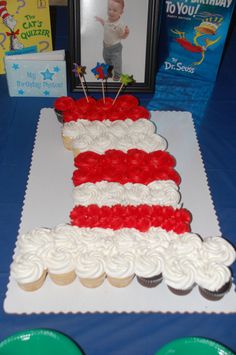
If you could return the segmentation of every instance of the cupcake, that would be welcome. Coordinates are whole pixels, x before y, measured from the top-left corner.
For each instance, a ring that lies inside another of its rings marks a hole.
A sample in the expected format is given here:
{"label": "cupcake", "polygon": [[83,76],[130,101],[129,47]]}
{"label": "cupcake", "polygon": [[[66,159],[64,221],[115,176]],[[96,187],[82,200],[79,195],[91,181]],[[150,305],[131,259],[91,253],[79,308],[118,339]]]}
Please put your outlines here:
{"label": "cupcake", "polygon": [[93,149],[90,149],[90,145],[93,145],[94,142],[92,138],[88,135],[85,135],[78,137],[73,140],[71,145],[73,153],[74,158],[75,158],[82,152],[88,151]]}
{"label": "cupcake", "polygon": [[127,251],[132,254],[135,255],[136,252],[137,240],[142,238],[139,238],[141,233],[137,230],[134,228],[122,228],[115,231],[114,244],[116,248],[116,251],[122,254],[126,252]]}
{"label": "cupcake", "polygon": [[79,131],[79,123],[77,122],[73,122],[74,121],[66,123],[65,123],[62,128],[61,134],[64,147],[68,150],[72,150],[72,143],[74,139],[78,137]]}
{"label": "cupcake", "polygon": [[81,236],[81,232],[79,228],[77,227],[72,226],[68,224],[58,224],[53,230],[52,228],[52,232],[54,243],[54,247],[59,250],[71,253],[73,257],[77,257],[78,247],[78,242]]}
{"label": "cupcake", "polygon": [[219,264],[223,264],[227,266],[230,266],[235,261],[236,257],[236,253],[234,248],[228,241],[221,237],[207,237],[203,242],[201,253],[203,259],[206,259],[210,261],[215,262]]}
{"label": "cupcake", "polygon": [[82,285],[89,288],[95,288],[100,286],[104,281],[106,276],[104,266],[104,258],[102,253],[95,250],[92,250],[78,255],[76,262],[76,273]]}
{"label": "cupcake", "polygon": [[133,279],[135,275],[134,267],[135,263],[135,258],[134,254],[127,251],[128,252],[118,252],[118,251],[114,249],[111,254],[107,256],[106,260],[105,269],[107,275],[107,279],[110,284],[115,287],[122,288],[120,287],[125,287],[129,285]]}
{"label": "cupcake", "polygon": [[195,280],[196,266],[193,261],[191,261],[187,256],[178,257],[172,253],[169,254],[165,255],[165,261],[163,271],[163,278],[170,291],[176,295],[186,295],[191,292],[195,285]]}
{"label": "cupcake", "polygon": [[81,242],[86,246],[87,250],[91,251],[95,251],[99,253],[102,253],[102,256],[105,263],[106,256],[110,254],[114,247],[115,242],[116,238],[115,231],[113,230],[108,228],[104,229],[105,228],[100,228],[94,227],[96,228],[81,228],[82,230],[82,235]]}
{"label": "cupcake", "polygon": [[160,228],[156,228],[152,227],[145,233],[140,233],[136,249],[135,271],[137,280],[142,286],[150,288],[155,287],[161,283],[163,279],[163,274],[164,262],[165,262],[164,258],[166,250],[169,246],[169,234],[165,231]]}
{"label": "cupcake", "polygon": [[63,113],[68,110],[72,109],[75,105],[75,104],[74,100],[70,97],[63,96],[58,98],[57,98],[54,103],[54,110],[56,114],[57,118],[60,123],[63,123]]}
{"label": "cupcake", "polygon": [[45,262],[48,269],[48,273],[52,281],[58,285],[67,285],[71,283],[75,280],[76,276],[75,269],[75,260],[72,254],[72,253],[69,252],[58,248],[55,248],[50,250],[47,256]]}
{"label": "cupcake", "polygon": [[52,247],[53,245],[53,239],[51,230],[47,228],[36,228],[24,234],[20,235],[19,239],[17,241],[17,249],[21,255],[28,252],[32,252],[37,254],[38,255],[40,254],[45,250]]}
{"label": "cupcake", "polygon": [[14,258],[11,268],[12,275],[20,287],[25,291],[35,291],[41,288],[45,280],[47,273],[44,263],[43,259],[39,256],[31,252],[29,252],[24,254],[20,254]]}
{"label": "cupcake", "polygon": [[212,301],[216,301],[222,299],[226,293],[230,290],[232,282],[232,277],[230,269],[227,266],[218,264],[210,261],[211,262],[204,262],[201,266],[197,268],[196,281],[199,287],[200,294],[208,300]]}
{"label": "cupcake", "polygon": [[137,251],[135,262],[135,273],[138,281],[143,287],[151,288],[155,287],[160,284],[163,278],[162,274],[164,263],[164,255],[160,252],[148,248],[143,250],[140,252]]}

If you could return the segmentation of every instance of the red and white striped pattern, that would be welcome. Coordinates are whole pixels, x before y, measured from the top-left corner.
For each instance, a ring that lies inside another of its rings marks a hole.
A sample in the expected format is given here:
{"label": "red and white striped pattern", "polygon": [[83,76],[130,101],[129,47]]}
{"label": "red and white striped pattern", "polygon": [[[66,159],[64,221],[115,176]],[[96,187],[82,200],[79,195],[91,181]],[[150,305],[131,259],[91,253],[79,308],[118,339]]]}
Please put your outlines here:
{"label": "red and white striped pattern", "polygon": [[[109,228],[116,230],[123,228],[134,228],[143,232],[147,231],[152,227],[160,227],[167,231],[173,231],[178,234],[182,234],[190,231],[191,213],[180,206],[180,196],[178,186],[180,183],[180,177],[175,170],[175,159],[167,152],[163,150],[159,150],[148,152],[134,147],[125,151],[120,150],[115,146],[101,153],[97,153],[93,151],[85,151],[77,156],[74,161],[76,169],[73,174],[74,192],[74,199],[75,205],[70,214],[71,224],[78,227],[95,228]],[[96,125],[96,121],[90,121],[89,126]],[[109,132],[109,124],[105,129]],[[150,135],[149,139],[153,139]],[[155,187],[151,189],[150,186]]]}
{"label": "red and white striped pattern", "polygon": [[0,15],[2,18],[3,19],[4,19],[9,16],[9,14],[6,7],[7,6],[7,2],[5,1],[0,1]]}

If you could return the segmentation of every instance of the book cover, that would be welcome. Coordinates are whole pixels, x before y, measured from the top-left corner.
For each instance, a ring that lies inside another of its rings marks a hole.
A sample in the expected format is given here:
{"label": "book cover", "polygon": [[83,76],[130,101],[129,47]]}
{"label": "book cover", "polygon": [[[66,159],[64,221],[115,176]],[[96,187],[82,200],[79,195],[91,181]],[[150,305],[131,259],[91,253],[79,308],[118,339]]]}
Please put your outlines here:
{"label": "book cover", "polygon": [[4,60],[5,52],[10,51],[16,51],[20,50],[23,52],[27,51],[27,47],[37,46],[37,51],[39,52],[52,50],[51,28],[49,8],[49,0],[0,0],[0,74],[4,73]]}
{"label": "book cover", "polygon": [[160,71],[177,75],[182,75],[193,78],[201,79],[213,82],[216,78],[220,63],[234,7],[235,1],[231,0],[165,0],[164,4],[163,15],[162,31],[160,43]]}
{"label": "book cover", "polygon": [[5,63],[8,86],[10,96],[31,97],[43,96],[44,97],[58,97],[67,95],[66,65],[65,56],[65,50],[60,50],[58,51],[54,51],[42,53],[38,53],[15,55],[5,56]]}

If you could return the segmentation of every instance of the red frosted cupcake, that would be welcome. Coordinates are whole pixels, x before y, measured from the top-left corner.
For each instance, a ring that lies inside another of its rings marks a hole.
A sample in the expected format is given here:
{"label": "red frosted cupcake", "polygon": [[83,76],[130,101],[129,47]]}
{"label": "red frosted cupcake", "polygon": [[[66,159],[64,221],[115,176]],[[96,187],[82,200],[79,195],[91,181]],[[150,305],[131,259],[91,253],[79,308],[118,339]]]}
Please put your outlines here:
{"label": "red frosted cupcake", "polygon": [[57,116],[59,122],[63,123],[64,120],[63,117],[64,112],[72,110],[73,107],[75,107],[75,102],[72,97],[63,96],[58,98],[57,98],[54,103],[54,110]]}

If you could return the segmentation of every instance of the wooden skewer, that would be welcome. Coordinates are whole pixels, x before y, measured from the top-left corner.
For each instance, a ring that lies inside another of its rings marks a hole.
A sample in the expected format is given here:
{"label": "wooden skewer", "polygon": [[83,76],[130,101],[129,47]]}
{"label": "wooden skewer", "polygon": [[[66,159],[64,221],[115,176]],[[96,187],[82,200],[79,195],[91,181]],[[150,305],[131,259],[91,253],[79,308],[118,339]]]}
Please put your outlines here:
{"label": "wooden skewer", "polygon": [[113,101],[112,106],[114,104],[120,93],[124,85],[123,82],[119,89],[114,100]]}
{"label": "wooden skewer", "polygon": [[105,96],[104,83],[102,79],[102,89],[103,99],[103,103],[105,103]]}
{"label": "wooden skewer", "polygon": [[86,98],[86,101],[89,102],[89,100],[85,89],[84,82],[83,83],[81,75],[79,75],[80,81],[84,94]]}

